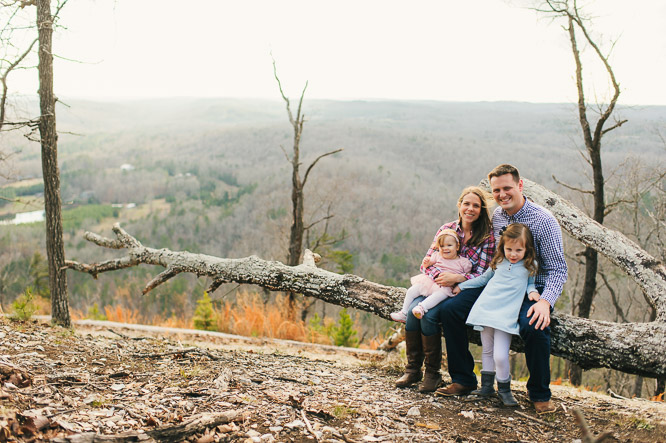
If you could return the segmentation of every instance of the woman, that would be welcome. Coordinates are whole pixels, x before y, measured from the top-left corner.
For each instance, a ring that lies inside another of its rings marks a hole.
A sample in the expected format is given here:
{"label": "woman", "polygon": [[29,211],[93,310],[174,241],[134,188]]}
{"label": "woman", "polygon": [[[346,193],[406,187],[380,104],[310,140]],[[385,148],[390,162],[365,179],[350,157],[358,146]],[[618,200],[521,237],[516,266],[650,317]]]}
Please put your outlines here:
{"label": "woman", "polygon": [[[456,284],[481,275],[488,268],[494,252],[495,244],[487,201],[490,201],[490,196],[475,185],[464,189],[457,201],[459,219],[444,225],[436,232],[435,239],[422,262],[421,271],[427,274],[438,271],[426,268],[435,249],[437,236],[445,229],[453,229],[458,234],[461,244],[460,256],[472,261],[472,271],[467,274],[459,274],[443,272],[431,276],[439,285],[452,287]],[[436,316],[432,310],[419,320],[412,313],[412,309],[425,297],[417,297],[409,309],[405,327],[407,363],[404,375],[395,382],[397,387],[406,387],[418,382],[423,378],[423,382],[419,387],[419,392],[434,392],[442,381],[440,370],[442,357],[441,332]],[[420,370],[425,360],[425,378]]]}

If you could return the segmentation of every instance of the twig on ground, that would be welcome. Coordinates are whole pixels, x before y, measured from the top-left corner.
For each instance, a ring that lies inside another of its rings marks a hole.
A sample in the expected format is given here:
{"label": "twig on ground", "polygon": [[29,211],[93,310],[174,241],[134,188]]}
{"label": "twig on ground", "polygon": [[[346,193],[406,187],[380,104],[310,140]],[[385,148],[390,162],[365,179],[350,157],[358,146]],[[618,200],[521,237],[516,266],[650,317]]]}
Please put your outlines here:
{"label": "twig on ground", "polygon": [[529,415],[519,411],[514,411],[514,413],[520,416],[528,419],[545,426],[552,428],[556,428],[556,426],[532,416]]}
{"label": "twig on ground", "polygon": [[613,398],[625,400],[629,400],[627,399],[629,398],[621,396],[610,389],[607,390],[608,394]]}
{"label": "twig on ground", "polygon": [[207,357],[216,361],[220,359],[211,354],[211,353],[198,348],[187,348],[185,349],[179,350],[161,353],[147,354],[135,353],[131,355],[133,356],[143,358],[155,358],[168,356],[175,355],[183,355],[191,353],[199,354]]}
{"label": "twig on ground", "polygon": [[589,428],[585,419],[580,409],[577,408],[572,411],[577,424],[581,428],[582,434],[582,439],[583,443],[600,443],[608,439],[612,438],[612,432],[605,432],[597,437],[594,436]]}
{"label": "twig on ground", "polygon": [[309,432],[312,434],[316,441],[319,441],[319,437],[317,435],[314,431],[306,415],[305,411],[301,408],[301,415],[304,421]]}
{"label": "twig on ground", "polygon": [[116,331],[110,328],[107,328],[107,332],[108,331],[121,337],[121,338],[129,340],[130,338],[130,337],[126,335]]}

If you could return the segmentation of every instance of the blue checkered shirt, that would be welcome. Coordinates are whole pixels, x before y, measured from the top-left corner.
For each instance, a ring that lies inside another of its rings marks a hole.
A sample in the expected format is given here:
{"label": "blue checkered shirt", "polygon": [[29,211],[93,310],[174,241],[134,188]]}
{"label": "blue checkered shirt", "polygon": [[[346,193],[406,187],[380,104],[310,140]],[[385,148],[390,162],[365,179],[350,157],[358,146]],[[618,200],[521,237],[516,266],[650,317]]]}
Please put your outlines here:
{"label": "blue checkered shirt", "polygon": [[535,278],[535,284],[542,298],[546,300],[553,306],[561,294],[563,286],[567,279],[567,265],[564,257],[561,228],[553,215],[546,209],[525,198],[525,204],[517,213],[511,216],[499,206],[495,209],[492,220],[495,237],[499,243],[500,236],[498,231],[512,223],[520,223],[525,224],[533,234],[538,264],[538,272]]}

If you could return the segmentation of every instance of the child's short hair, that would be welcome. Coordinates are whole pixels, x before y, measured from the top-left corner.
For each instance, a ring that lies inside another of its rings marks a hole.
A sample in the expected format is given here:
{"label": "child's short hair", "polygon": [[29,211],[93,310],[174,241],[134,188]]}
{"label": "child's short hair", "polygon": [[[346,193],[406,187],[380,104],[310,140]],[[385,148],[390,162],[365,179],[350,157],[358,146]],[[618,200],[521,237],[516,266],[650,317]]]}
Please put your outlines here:
{"label": "child's short hair", "polygon": [[497,269],[498,264],[503,261],[505,257],[504,252],[504,246],[507,240],[515,240],[522,239],[525,247],[524,266],[533,277],[537,272],[536,254],[535,250],[533,236],[529,228],[525,225],[521,223],[513,223],[500,230],[500,240],[490,265],[493,270]]}
{"label": "child's short hair", "polygon": [[436,243],[438,247],[442,247],[443,245],[444,238],[447,236],[453,237],[455,239],[457,246],[457,252],[460,253],[461,245],[460,239],[457,233],[457,232],[452,229],[443,229],[438,235],[436,241]]}

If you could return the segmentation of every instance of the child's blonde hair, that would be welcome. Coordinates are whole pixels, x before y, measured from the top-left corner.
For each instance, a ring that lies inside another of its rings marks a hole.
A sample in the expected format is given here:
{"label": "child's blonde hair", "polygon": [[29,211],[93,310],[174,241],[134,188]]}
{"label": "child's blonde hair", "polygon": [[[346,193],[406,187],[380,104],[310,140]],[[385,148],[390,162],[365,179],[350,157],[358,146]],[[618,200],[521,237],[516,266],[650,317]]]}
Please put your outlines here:
{"label": "child's blonde hair", "polygon": [[524,265],[532,277],[537,273],[536,253],[532,234],[530,230],[526,225],[519,223],[513,223],[504,228],[500,232],[500,240],[490,266],[495,271],[497,267],[505,258],[504,251],[504,247],[507,240],[522,240],[525,248]]}
{"label": "child's blonde hair", "polygon": [[458,254],[460,253],[461,245],[461,243],[457,233],[452,229],[443,229],[439,234],[436,240],[436,245],[441,248],[443,245],[444,239],[446,236],[450,236],[454,238],[456,242],[457,246],[456,250]]}

